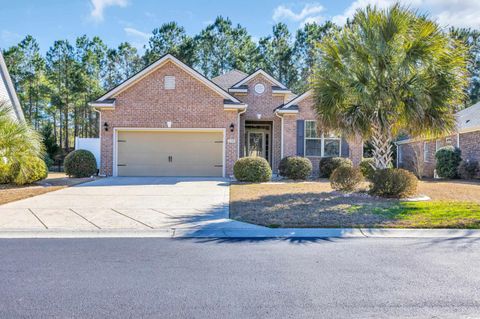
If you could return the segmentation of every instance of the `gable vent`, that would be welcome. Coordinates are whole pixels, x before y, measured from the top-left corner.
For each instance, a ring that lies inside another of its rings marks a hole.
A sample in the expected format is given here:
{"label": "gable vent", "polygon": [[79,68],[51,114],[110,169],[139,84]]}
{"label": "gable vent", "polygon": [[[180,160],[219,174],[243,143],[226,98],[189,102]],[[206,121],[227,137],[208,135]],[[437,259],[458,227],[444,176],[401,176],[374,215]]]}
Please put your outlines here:
{"label": "gable vent", "polygon": [[165,76],[164,79],[164,89],[167,90],[171,90],[175,89],[175,76]]}

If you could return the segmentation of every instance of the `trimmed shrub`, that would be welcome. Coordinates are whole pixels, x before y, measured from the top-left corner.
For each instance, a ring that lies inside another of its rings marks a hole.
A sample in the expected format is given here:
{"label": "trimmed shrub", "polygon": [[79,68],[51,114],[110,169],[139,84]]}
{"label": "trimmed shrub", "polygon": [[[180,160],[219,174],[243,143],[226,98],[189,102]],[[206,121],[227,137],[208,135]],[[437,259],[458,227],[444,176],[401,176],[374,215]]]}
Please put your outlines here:
{"label": "trimmed shrub", "polygon": [[307,158],[296,156],[290,156],[282,159],[279,164],[279,174],[290,179],[299,180],[304,180],[308,178],[311,174],[313,169],[311,161]]}
{"label": "trimmed shrub", "polygon": [[270,180],[272,175],[272,171],[268,162],[264,158],[258,157],[244,157],[236,161],[233,168],[235,178],[239,181],[246,182],[266,182]]}
{"label": "trimmed shrub", "polygon": [[362,182],[363,176],[360,169],[348,166],[340,166],[333,171],[330,178],[331,187],[336,190],[350,192],[355,190],[358,185]]}
{"label": "trimmed shrub", "polygon": [[30,184],[35,182],[46,178],[48,174],[48,169],[45,163],[41,158],[36,157],[32,157],[27,160],[23,161],[19,166],[18,171],[14,179],[13,178],[13,183],[19,185]]}
{"label": "trimmed shrub", "polygon": [[418,179],[413,173],[403,169],[389,168],[386,169],[376,170],[371,181],[372,183],[370,192],[374,195],[385,197],[390,197],[399,198],[411,196],[416,194]]}
{"label": "trimmed shrub", "polygon": [[11,183],[13,179],[18,172],[18,165],[14,165],[6,163],[6,160],[2,160],[0,157],[0,184],[4,184]]}
{"label": "trimmed shrub", "polygon": [[372,158],[363,158],[360,164],[360,169],[363,175],[367,180],[371,180],[375,171],[375,170],[372,165],[374,165],[374,159]]}
{"label": "trimmed shrub", "polygon": [[461,162],[458,168],[458,175],[463,179],[472,179],[476,177],[480,170],[478,161],[468,159]]}
{"label": "trimmed shrub", "polygon": [[325,158],[321,158],[319,165],[320,171],[320,177],[330,178],[330,176],[335,169],[341,166],[346,166],[353,167],[353,165],[350,159],[346,158],[338,157],[323,157]]}
{"label": "trimmed shrub", "polygon": [[461,150],[452,146],[446,146],[441,148],[437,151],[435,155],[436,159],[436,170],[439,177],[446,178],[456,178],[458,175],[458,167],[461,161]]}
{"label": "trimmed shrub", "polygon": [[97,173],[97,168],[96,161],[94,155],[90,151],[84,150],[75,150],[70,153],[65,157],[64,164],[64,169],[66,174],[70,177],[89,177]]}

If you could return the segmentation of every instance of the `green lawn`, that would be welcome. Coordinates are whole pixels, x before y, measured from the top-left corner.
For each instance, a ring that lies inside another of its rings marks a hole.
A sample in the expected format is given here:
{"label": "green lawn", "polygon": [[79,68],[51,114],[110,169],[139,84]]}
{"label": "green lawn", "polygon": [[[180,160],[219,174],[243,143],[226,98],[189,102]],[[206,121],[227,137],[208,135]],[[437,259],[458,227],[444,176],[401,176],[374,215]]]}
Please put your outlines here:
{"label": "green lawn", "polygon": [[[290,183],[242,184],[232,185],[230,189],[230,214],[231,218],[241,221],[272,227],[318,227],[335,228],[339,227],[417,228],[475,228],[480,229],[480,201],[476,198],[480,197],[480,184],[456,185],[452,183],[448,185],[429,183],[427,195],[434,198],[443,198],[436,194],[449,188],[453,199],[445,200],[435,200],[424,202],[403,202],[396,200],[371,197],[361,193],[356,193],[344,195],[332,191],[327,182],[321,181],[310,183]],[[453,195],[463,195],[456,199]]]}
{"label": "green lawn", "polygon": [[429,202],[401,202],[386,208],[375,208],[373,211],[374,214],[384,215],[388,219],[394,220],[391,226],[396,227],[431,228],[480,228],[480,205],[476,203],[466,202],[435,201]]}

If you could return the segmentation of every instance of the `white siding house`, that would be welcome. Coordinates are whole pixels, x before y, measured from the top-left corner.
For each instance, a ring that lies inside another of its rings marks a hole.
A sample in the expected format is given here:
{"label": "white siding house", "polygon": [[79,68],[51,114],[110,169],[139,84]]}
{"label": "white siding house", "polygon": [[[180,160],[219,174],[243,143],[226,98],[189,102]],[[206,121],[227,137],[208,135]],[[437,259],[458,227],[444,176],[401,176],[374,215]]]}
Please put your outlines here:
{"label": "white siding house", "polygon": [[25,121],[24,117],[23,112],[16,93],[10,76],[2,54],[0,49],[0,104],[7,103],[12,109],[12,116],[16,118],[19,121]]}

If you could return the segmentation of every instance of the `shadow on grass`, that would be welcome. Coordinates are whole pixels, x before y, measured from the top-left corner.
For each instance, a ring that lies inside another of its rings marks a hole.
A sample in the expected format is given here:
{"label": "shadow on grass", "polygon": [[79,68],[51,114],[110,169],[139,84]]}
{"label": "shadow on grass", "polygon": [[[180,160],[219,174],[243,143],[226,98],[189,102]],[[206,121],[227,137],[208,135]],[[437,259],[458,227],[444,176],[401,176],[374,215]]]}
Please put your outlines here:
{"label": "shadow on grass", "polygon": [[320,227],[335,228],[358,227],[368,227],[377,226],[383,223],[395,220],[395,215],[401,213],[393,208],[400,203],[396,200],[375,198],[362,193],[346,194],[336,192],[306,193],[270,195],[248,200],[232,201],[230,207],[230,217],[236,220],[252,223],[269,227]]}
{"label": "shadow on grass", "polygon": [[398,200],[373,197],[361,193],[345,194],[337,192],[331,192],[268,195],[247,200],[231,201],[230,217],[237,220],[270,227],[295,227],[310,228],[314,227],[331,228],[440,228],[475,229],[480,228],[480,205],[468,202],[443,202],[439,201],[425,202],[399,202]]}

